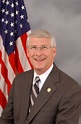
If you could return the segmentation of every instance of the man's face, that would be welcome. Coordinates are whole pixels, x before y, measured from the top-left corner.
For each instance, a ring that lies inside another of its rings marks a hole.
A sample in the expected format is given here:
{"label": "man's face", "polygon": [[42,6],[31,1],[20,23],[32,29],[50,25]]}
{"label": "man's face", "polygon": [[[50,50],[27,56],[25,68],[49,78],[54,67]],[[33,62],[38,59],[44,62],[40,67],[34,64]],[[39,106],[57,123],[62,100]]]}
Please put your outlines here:
{"label": "man's face", "polygon": [[39,75],[45,72],[52,64],[54,60],[54,58],[56,54],[56,48],[52,47],[51,48],[51,44],[49,40],[50,39],[44,38],[37,38],[33,37],[33,39],[32,37],[29,43],[29,48],[27,48],[27,54],[30,60],[30,61],[34,68],[37,74],[39,74]]}

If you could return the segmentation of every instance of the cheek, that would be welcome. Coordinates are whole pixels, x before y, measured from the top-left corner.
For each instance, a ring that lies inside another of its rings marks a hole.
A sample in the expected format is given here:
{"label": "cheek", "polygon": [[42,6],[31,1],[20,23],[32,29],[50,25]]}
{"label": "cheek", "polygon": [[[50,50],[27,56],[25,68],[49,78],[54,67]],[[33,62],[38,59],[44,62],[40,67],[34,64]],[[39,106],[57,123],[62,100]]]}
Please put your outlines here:
{"label": "cheek", "polygon": [[27,55],[29,58],[30,59],[35,55],[29,51],[27,51]]}
{"label": "cheek", "polygon": [[26,53],[27,51],[27,55],[29,58],[29,50],[27,48]]}
{"label": "cheek", "polygon": [[27,51],[27,56],[30,57],[32,56],[32,54],[29,50],[28,48]]}

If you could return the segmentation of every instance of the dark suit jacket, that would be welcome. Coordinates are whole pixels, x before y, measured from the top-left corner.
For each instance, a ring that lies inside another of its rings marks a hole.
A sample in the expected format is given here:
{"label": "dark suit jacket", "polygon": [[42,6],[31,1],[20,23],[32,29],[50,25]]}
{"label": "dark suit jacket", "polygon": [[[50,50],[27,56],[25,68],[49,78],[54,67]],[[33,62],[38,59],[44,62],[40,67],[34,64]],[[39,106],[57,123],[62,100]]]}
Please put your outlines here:
{"label": "dark suit jacket", "polygon": [[[9,96],[9,100],[7,105],[3,112],[1,117],[0,120],[0,124],[78,124],[79,110],[79,108],[81,104],[81,88],[74,80],[59,69],[58,69],[56,65],[55,64],[53,69],[47,78],[36,100],[34,105],[31,110],[30,114],[28,114],[29,103],[29,99],[31,88],[33,76],[33,70],[28,71],[23,73],[19,75],[14,79],[11,91]],[[47,89],[50,88],[50,90]]]}

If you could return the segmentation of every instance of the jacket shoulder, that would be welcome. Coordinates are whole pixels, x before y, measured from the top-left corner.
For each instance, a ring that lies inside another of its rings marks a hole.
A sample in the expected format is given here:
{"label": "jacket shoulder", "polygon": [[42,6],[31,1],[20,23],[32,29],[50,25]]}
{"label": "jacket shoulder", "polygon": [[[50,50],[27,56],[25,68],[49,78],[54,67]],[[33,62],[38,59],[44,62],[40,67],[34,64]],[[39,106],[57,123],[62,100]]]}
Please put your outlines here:
{"label": "jacket shoulder", "polygon": [[15,81],[18,85],[18,83],[31,79],[33,76],[33,69],[29,70],[25,72],[23,72],[19,74],[14,78],[13,82],[15,85]]}

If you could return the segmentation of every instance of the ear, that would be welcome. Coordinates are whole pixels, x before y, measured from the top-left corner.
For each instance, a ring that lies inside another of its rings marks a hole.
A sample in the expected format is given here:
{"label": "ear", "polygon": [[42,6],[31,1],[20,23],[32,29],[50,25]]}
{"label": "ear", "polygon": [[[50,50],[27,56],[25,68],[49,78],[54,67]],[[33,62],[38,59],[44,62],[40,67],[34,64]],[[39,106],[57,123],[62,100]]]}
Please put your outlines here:
{"label": "ear", "polygon": [[53,57],[57,56],[56,55],[56,47],[54,47],[53,50]]}

